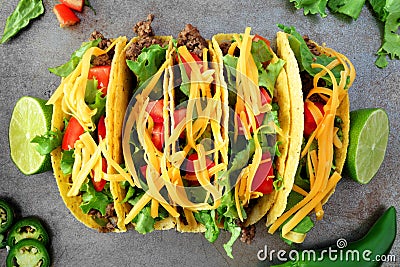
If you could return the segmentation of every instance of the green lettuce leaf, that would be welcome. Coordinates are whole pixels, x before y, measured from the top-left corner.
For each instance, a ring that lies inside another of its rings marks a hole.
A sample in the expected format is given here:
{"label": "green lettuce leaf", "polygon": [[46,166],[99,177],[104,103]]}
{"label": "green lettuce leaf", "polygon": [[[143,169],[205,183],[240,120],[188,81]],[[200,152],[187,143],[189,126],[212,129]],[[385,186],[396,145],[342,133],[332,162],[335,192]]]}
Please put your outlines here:
{"label": "green lettuce leaf", "polygon": [[71,174],[74,162],[74,149],[70,149],[72,150],[64,151],[62,153],[62,157],[60,165],[60,167],[64,175]]}
{"label": "green lettuce leaf", "polygon": [[205,237],[209,242],[213,243],[218,237],[220,233],[220,229],[218,227],[216,223],[215,217],[215,210],[203,210],[205,211],[200,211],[194,214],[196,221],[204,225],[206,229],[205,236]]}
{"label": "green lettuce leaf", "polygon": [[109,183],[106,184],[103,190],[104,191],[99,192],[95,190],[93,185],[89,180],[88,182],[83,184],[80,189],[81,192],[83,192],[82,197],[82,203],[80,206],[82,212],[86,214],[92,209],[98,210],[103,216],[106,214],[106,209],[107,205],[113,202],[113,198],[109,190]]}
{"label": "green lettuce leaf", "polygon": [[360,14],[365,3],[365,0],[329,0],[328,5],[329,8],[334,12],[344,14],[351,17],[355,20],[359,17]]}
{"label": "green lettuce leaf", "polygon": [[265,70],[263,67],[261,63],[256,63],[258,69],[259,77],[259,86],[263,86],[264,87],[268,90],[271,97],[273,97],[274,93],[275,85],[277,78],[281,70],[285,63],[285,61],[281,59],[280,58],[277,62],[268,64],[267,68]]}
{"label": "green lettuce leaf", "polygon": [[57,147],[61,146],[62,140],[63,135],[62,132],[57,129],[56,131],[49,131],[42,135],[35,136],[31,141],[31,143],[36,143],[35,149],[42,155],[46,155],[53,151]]}
{"label": "green lettuce leaf", "polygon": [[369,2],[374,11],[375,15],[383,22],[385,22],[388,15],[388,13],[386,9],[385,10],[386,2],[387,1],[377,0],[369,0]]}
{"label": "green lettuce leaf", "polygon": [[232,247],[235,241],[240,237],[241,233],[241,228],[238,226],[236,224],[233,219],[229,219],[224,221],[224,229],[230,232],[231,234],[231,236],[228,242],[223,245],[224,248],[227,254],[230,258],[233,258],[232,251]]}
{"label": "green lettuce leaf", "polygon": [[74,70],[81,60],[83,56],[88,49],[92,47],[97,47],[97,46],[101,40],[100,38],[89,42],[84,42],[79,49],[72,53],[70,60],[66,63],[60,66],[52,68],[49,68],[48,70],[58,76],[62,77],[66,77]]}
{"label": "green lettuce leaf", "polygon": [[328,0],[290,0],[290,2],[294,2],[294,4],[295,8],[299,9],[303,8],[304,15],[313,14],[317,14],[319,13],[321,17],[325,17],[327,16],[326,12],[326,8]]}
{"label": "green lettuce leaf", "polygon": [[135,61],[127,60],[127,65],[137,77],[139,84],[137,85],[141,86],[144,82],[155,74],[161,66],[165,60],[167,47],[161,47],[158,43],[147,48],[143,48],[142,52]]}
{"label": "green lettuce leaf", "polygon": [[378,58],[375,63],[379,68],[384,68],[388,65],[387,56],[391,59],[400,59],[400,35],[398,34],[400,25],[400,6],[397,0],[387,0],[385,6],[377,16],[385,20],[384,34],[383,43],[377,53],[378,54]]}
{"label": "green lettuce leaf", "polygon": [[[293,232],[305,234],[309,232],[314,226],[314,223],[310,217],[311,216],[305,216],[292,230]],[[293,242],[284,238],[281,232],[280,236],[283,240],[285,242],[289,245],[292,245]],[[292,216],[284,223],[283,223],[281,227],[282,227],[294,216]]]}
{"label": "green lettuce leaf", "polygon": [[0,42],[1,44],[5,42],[11,38],[28,25],[31,20],[36,18],[40,16],[40,15],[44,13],[44,8],[42,0],[20,0],[17,6],[11,15],[7,19],[2,38],[1,38]]}
{"label": "green lettuce leaf", "polygon": [[[322,70],[319,68],[312,68],[310,64],[316,63],[321,65],[326,66],[332,62],[336,57],[329,57],[323,54],[316,56],[312,54],[302,36],[298,33],[294,27],[287,27],[281,24],[277,26],[290,35],[288,39],[291,47],[295,55],[301,71],[305,70],[313,77]],[[339,65],[331,70],[335,77],[338,83],[340,82],[340,73],[343,69],[343,65]],[[321,78],[326,81],[328,85],[333,84],[329,75],[326,75]]]}
{"label": "green lettuce leaf", "polygon": [[270,51],[267,45],[264,41],[260,40],[258,41],[252,42],[251,51],[251,53],[255,62],[259,62],[261,63],[266,62],[272,59],[273,58],[273,54]]}
{"label": "green lettuce leaf", "polygon": [[140,233],[143,234],[149,233],[155,230],[154,229],[155,220],[151,215],[151,209],[149,205],[146,205],[132,221],[132,222],[136,224],[135,226],[135,230]]}
{"label": "green lettuce leaf", "polygon": [[96,124],[101,116],[105,114],[106,98],[106,96],[102,97],[103,93],[99,90],[97,89],[98,81],[95,79],[91,80],[88,80],[87,83],[85,91],[85,101],[91,110],[97,109],[96,113],[92,118],[93,123]]}

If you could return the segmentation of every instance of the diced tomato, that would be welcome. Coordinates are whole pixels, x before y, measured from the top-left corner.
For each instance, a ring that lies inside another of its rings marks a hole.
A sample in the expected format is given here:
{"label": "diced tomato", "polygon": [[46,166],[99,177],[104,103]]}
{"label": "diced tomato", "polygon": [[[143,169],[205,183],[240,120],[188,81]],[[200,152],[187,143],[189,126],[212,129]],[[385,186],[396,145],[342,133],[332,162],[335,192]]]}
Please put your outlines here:
{"label": "diced tomato", "polygon": [[272,100],[269,94],[265,88],[261,87],[259,87],[261,92],[261,104],[264,105],[268,103],[269,105],[272,101]]}
{"label": "diced tomato", "polygon": [[[174,127],[176,127],[181,121],[185,120],[186,116],[187,110],[186,108],[179,108],[181,109],[174,110]],[[180,133],[180,138],[184,138],[185,136],[185,131],[182,131],[181,135]]]}
{"label": "diced tomato", "polygon": [[146,178],[147,165],[143,165],[145,166],[141,166],[140,169],[141,174]]}
{"label": "diced tomato", "polygon": [[253,38],[253,41],[256,42],[260,40],[264,41],[267,45],[269,48],[270,46],[270,41],[267,39],[261,36],[256,34]]}
{"label": "diced tomato", "polygon": [[155,124],[164,122],[163,115],[163,108],[164,106],[163,99],[159,99],[161,100],[152,101],[151,100],[146,108],[146,111],[149,113],[153,120]]}
{"label": "diced tomato", "polygon": [[58,4],[54,6],[53,11],[55,14],[60,24],[60,28],[61,27],[71,26],[77,24],[80,20],[70,8],[63,4]]}
{"label": "diced tomato", "polygon": [[162,151],[163,146],[164,142],[164,125],[161,123],[156,123],[153,128],[152,137],[151,139],[156,148],[160,151]]}
{"label": "diced tomato", "polygon": [[270,159],[268,160],[270,161],[263,162],[260,164],[256,172],[252,182],[251,190],[257,192],[263,193],[264,194],[268,194],[272,192],[273,190],[273,179],[274,173],[272,165],[272,161],[271,156],[269,152],[266,152],[262,154],[262,161]]}
{"label": "diced tomato", "polygon": [[[96,191],[101,192],[104,188],[105,185],[107,181],[103,179],[102,179],[99,181],[98,182],[94,181],[94,171],[92,171],[93,173],[91,180]],[[102,158],[102,170],[105,174],[107,171],[107,162],[105,158]]]}
{"label": "diced tomato", "polygon": [[[191,69],[189,63],[181,56],[180,58],[182,62],[182,64],[184,64],[185,69],[188,76],[190,77],[191,71]],[[202,72],[202,67],[203,67],[202,63],[203,61],[197,55],[197,54],[190,52],[191,55],[196,62],[198,62],[198,64],[200,67],[200,72]],[[176,62],[180,63],[179,62],[179,59],[177,54],[176,58]]]}
{"label": "diced tomato", "polygon": [[[196,160],[198,160],[198,154],[196,153],[192,153],[194,154],[190,154],[187,158],[187,162],[184,170],[185,170],[186,173],[188,177],[192,177],[196,175],[195,173],[194,162]],[[209,169],[215,166],[215,164],[211,159],[206,156],[206,165],[207,169]],[[197,178],[196,179],[197,181]]]}
{"label": "diced tomato", "polygon": [[74,146],[75,142],[79,139],[80,135],[84,133],[84,130],[77,119],[73,117],[72,116],[68,123],[66,130],[65,128],[65,133],[63,137],[62,144],[62,149],[65,150],[69,150],[74,148]]}
{"label": "diced tomato", "polygon": [[[309,109],[310,102],[305,102],[304,105],[304,135],[305,137],[309,137],[315,130],[317,127],[317,125],[312,114]],[[323,110],[324,104],[319,102],[314,102],[314,106],[315,104],[324,116],[324,108]]]}
{"label": "diced tomato", "polygon": [[60,2],[72,9],[77,11],[81,13],[84,5],[84,0],[60,0]]}
{"label": "diced tomato", "polygon": [[[269,105],[272,101],[272,100],[265,88],[261,87],[259,87],[261,94],[261,104],[264,105],[268,103]],[[261,126],[264,118],[265,113],[261,113],[255,116],[256,122],[256,126],[257,128]],[[238,116],[238,128],[239,126],[238,134],[240,135],[244,135],[244,130],[240,119]],[[249,122],[249,117],[246,111],[246,116],[248,124]],[[251,134],[253,131],[252,127],[250,130]]]}
{"label": "diced tomato", "polygon": [[104,116],[100,116],[100,119],[99,120],[97,129],[98,133],[98,137],[99,141],[101,139],[105,139],[106,135],[105,118]]}
{"label": "diced tomato", "polygon": [[111,67],[112,66],[96,66],[89,69],[88,79],[93,79],[95,78],[98,82],[98,89],[102,89],[103,94],[103,98],[107,93],[107,89],[109,82]]}

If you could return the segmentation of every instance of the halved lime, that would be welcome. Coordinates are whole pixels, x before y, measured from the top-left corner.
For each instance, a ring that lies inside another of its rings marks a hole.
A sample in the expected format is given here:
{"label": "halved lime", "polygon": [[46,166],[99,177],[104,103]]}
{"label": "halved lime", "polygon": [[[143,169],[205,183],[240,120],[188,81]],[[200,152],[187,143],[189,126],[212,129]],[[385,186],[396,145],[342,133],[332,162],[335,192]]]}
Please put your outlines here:
{"label": "halved lime", "polygon": [[378,108],[370,108],[366,109],[361,109],[350,112],[350,136],[347,161],[347,167],[350,177],[361,184],[367,184],[375,175],[379,169],[383,161],[385,156],[389,133],[389,120],[387,114],[384,109]]}
{"label": "halved lime", "polygon": [[20,171],[26,175],[41,173],[51,169],[50,155],[40,155],[35,148],[36,144],[31,143],[31,140],[37,135],[43,135],[51,128],[52,106],[45,105],[46,101],[42,99],[26,96],[24,96],[17,101],[12,114],[9,129],[9,136],[10,152],[11,158]]}

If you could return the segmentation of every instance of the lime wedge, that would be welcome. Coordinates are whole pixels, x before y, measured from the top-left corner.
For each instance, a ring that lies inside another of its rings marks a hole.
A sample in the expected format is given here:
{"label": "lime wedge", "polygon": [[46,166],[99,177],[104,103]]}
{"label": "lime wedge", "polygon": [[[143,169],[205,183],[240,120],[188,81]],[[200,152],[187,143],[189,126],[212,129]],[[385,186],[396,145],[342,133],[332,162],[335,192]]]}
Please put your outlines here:
{"label": "lime wedge", "polygon": [[367,109],[361,109],[350,112],[350,137],[348,150],[347,165],[349,176],[356,181],[362,184],[367,184],[375,175],[379,169],[383,161],[385,156],[389,133],[389,122],[387,114],[384,109],[378,108],[369,108]]}
{"label": "lime wedge", "polygon": [[52,106],[45,106],[46,101],[42,99],[26,96],[24,96],[17,101],[12,114],[9,129],[9,141],[11,158],[20,171],[24,174],[27,175],[35,174],[47,171],[51,169],[50,155],[41,155],[36,151],[35,146],[37,144],[32,144],[31,141],[36,135],[43,135],[51,128]]}

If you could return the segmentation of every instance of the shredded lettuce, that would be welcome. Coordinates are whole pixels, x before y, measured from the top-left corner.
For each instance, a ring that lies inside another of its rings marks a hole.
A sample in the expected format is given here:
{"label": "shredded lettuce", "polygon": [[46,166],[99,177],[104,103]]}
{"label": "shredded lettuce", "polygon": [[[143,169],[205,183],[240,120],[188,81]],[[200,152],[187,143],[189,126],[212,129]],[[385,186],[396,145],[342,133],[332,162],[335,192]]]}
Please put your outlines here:
{"label": "shredded lettuce", "polygon": [[61,146],[63,133],[57,129],[56,131],[49,131],[42,135],[35,136],[31,141],[31,143],[36,143],[35,149],[42,155],[46,155],[53,151],[57,147]]}
{"label": "shredded lettuce", "polygon": [[313,14],[320,14],[321,17],[325,17],[327,16],[326,12],[326,8],[328,0],[290,0],[290,2],[294,2],[294,4],[295,8],[299,9],[303,8],[304,15]]}
{"label": "shredded lettuce", "polygon": [[97,46],[101,40],[100,38],[89,42],[84,42],[79,49],[72,53],[70,60],[66,63],[60,66],[52,68],[49,68],[48,70],[58,76],[62,77],[66,77],[74,70],[81,60],[83,56],[88,49],[92,47],[97,47]]}
{"label": "shredded lettuce", "polygon": [[141,86],[142,84],[156,73],[163,63],[165,61],[166,55],[167,46],[163,47],[157,44],[155,44],[148,47],[143,48],[141,53],[135,61],[129,60],[126,61],[128,66],[136,76],[139,83],[138,86]]}
{"label": "shredded lettuce", "polygon": [[91,110],[97,109],[96,113],[92,118],[93,123],[96,124],[101,116],[105,114],[106,96],[102,96],[103,93],[97,88],[99,82],[95,79],[91,79],[87,81],[87,83],[85,91],[85,101]]}
{"label": "shredded lettuce", "polygon": [[70,149],[72,150],[64,151],[62,153],[62,157],[60,165],[61,171],[62,171],[64,175],[71,174],[75,158],[74,157],[74,149]]}
{"label": "shredded lettuce", "polygon": [[365,3],[365,0],[329,0],[328,5],[332,12],[344,14],[351,17],[355,20],[358,18]]}
{"label": "shredded lettuce", "polygon": [[113,198],[110,191],[110,186],[108,181],[104,188],[101,192],[96,191],[91,181],[89,181],[81,186],[80,191],[83,192],[82,197],[82,203],[80,206],[82,212],[86,214],[92,209],[98,210],[103,216],[106,214],[106,209],[107,205],[113,203]]}

